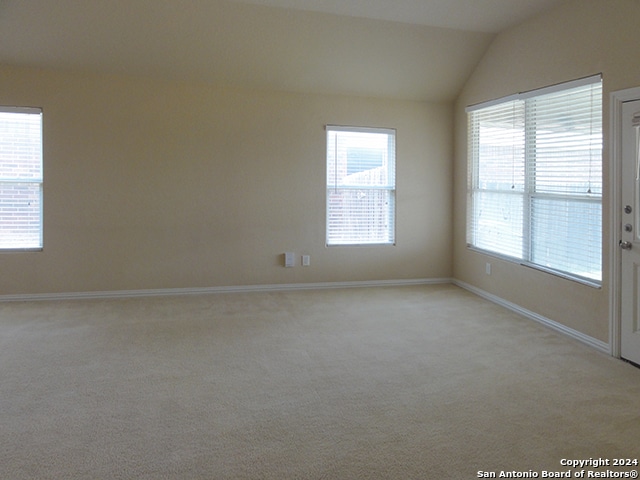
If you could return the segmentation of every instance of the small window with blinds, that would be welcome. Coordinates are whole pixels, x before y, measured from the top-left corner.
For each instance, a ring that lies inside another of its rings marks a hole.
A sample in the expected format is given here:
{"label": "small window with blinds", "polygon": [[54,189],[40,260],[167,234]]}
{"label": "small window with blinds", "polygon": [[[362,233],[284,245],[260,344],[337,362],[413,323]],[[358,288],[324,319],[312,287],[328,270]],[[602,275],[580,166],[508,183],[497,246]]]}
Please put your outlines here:
{"label": "small window with blinds", "polygon": [[34,108],[0,107],[0,251],[42,250],[42,187],[43,183],[42,160],[42,110]]}
{"label": "small window with blinds", "polygon": [[336,126],[326,126],[327,140],[327,197],[326,242],[327,246],[352,245],[393,245],[395,241],[395,130],[391,129]]}
{"label": "small window with blinds", "polygon": [[602,277],[602,76],[596,76],[517,95],[468,108],[468,138],[469,142],[467,232],[467,242],[470,247],[590,284],[600,285]]}

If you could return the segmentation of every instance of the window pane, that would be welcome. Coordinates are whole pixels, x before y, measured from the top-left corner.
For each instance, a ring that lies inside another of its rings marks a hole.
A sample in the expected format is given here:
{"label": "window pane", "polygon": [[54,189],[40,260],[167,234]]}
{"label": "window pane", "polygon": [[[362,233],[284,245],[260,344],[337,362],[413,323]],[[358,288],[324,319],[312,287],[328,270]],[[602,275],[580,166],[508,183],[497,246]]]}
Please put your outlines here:
{"label": "window pane", "polygon": [[523,252],[523,195],[506,193],[484,192],[474,192],[473,199],[473,210],[475,227],[471,244],[478,248],[516,258],[522,258]]}
{"label": "window pane", "polygon": [[533,120],[528,124],[531,137],[531,155],[535,162],[535,169],[531,170],[536,192],[556,193],[571,195],[602,194],[602,166],[601,157],[602,147],[601,96],[594,91],[594,86],[588,85],[579,88],[536,97],[527,101],[528,116]]}
{"label": "window pane", "polygon": [[4,112],[0,111],[0,181],[11,179],[17,180],[24,179],[30,179],[41,180],[42,174],[41,122],[41,116],[37,114]]}
{"label": "window pane", "polygon": [[389,152],[395,152],[392,135],[385,133],[354,132],[344,131],[335,132],[331,131],[328,133],[327,166],[327,185],[338,186],[350,185],[371,186],[392,186],[395,182],[395,175],[394,160]]}
{"label": "window pane", "polygon": [[394,192],[389,190],[367,189],[328,189],[327,196],[329,214],[327,244],[381,244],[394,242],[393,218],[394,206]]}
{"label": "window pane", "polygon": [[37,183],[22,184],[18,183],[0,183],[0,248],[37,248],[41,246],[41,222],[40,218],[41,212],[41,186]]}
{"label": "window pane", "polygon": [[524,112],[522,102],[513,101],[503,105],[494,106],[486,112],[476,114],[475,120],[478,126],[477,154],[479,159],[477,169],[477,188],[492,190],[524,190],[525,167],[524,146]]}
{"label": "window pane", "polygon": [[597,201],[585,201],[557,198],[533,198],[531,202],[532,235],[531,248],[531,261],[536,264],[594,280],[601,280],[601,245],[602,241],[601,204]]}

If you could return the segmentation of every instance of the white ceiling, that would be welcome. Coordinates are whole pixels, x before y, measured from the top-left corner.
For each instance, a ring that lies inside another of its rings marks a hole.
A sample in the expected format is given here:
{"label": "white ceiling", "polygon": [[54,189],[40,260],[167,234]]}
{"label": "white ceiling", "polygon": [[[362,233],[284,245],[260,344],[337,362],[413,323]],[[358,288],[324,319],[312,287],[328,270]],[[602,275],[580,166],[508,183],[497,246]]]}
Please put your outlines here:
{"label": "white ceiling", "polygon": [[566,0],[66,0],[0,0],[0,64],[80,70],[236,85],[255,88],[303,92],[357,95],[416,100],[445,101],[453,100],[497,33]]}
{"label": "white ceiling", "polygon": [[423,25],[482,32],[497,33],[558,4],[561,0],[232,0],[237,2],[334,14]]}

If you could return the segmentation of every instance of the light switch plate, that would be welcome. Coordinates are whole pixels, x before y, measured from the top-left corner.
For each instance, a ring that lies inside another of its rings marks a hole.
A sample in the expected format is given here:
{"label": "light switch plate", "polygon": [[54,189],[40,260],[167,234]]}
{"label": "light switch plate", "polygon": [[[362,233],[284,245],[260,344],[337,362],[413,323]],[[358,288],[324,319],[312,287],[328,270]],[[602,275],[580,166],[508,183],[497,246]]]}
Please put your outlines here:
{"label": "light switch plate", "polygon": [[285,252],[284,256],[285,258],[285,267],[294,267],[295,263],[295,254],[292,252]]}

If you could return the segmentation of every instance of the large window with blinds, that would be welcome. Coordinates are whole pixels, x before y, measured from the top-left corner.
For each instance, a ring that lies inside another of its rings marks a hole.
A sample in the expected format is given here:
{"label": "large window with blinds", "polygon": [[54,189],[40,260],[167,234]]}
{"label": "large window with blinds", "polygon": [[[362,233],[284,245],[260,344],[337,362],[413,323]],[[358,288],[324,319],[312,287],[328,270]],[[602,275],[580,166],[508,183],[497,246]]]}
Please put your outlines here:
{"label": "large window with blinds", "polygon": [[391,129],[337,126],[326,126],[327,137],[326,168],[327,175],[326,190],[326,242],[327,246],[348,245],[387,245],[395,243],[395,130]]}
{"label": "large window with blinds", "polygon": [[602,277],[602,83],[600,75],[517,95],[467,108],[469,141],[467,231],[467,242],[470,247],[591,284],[600,284]]}
{"label": "large window with blinds", "polygon": [[42,249],[42,201],[43,181],[42,158],[42,110],[34,108],[0,107],[0,250],[14,250],[21,251]]}

